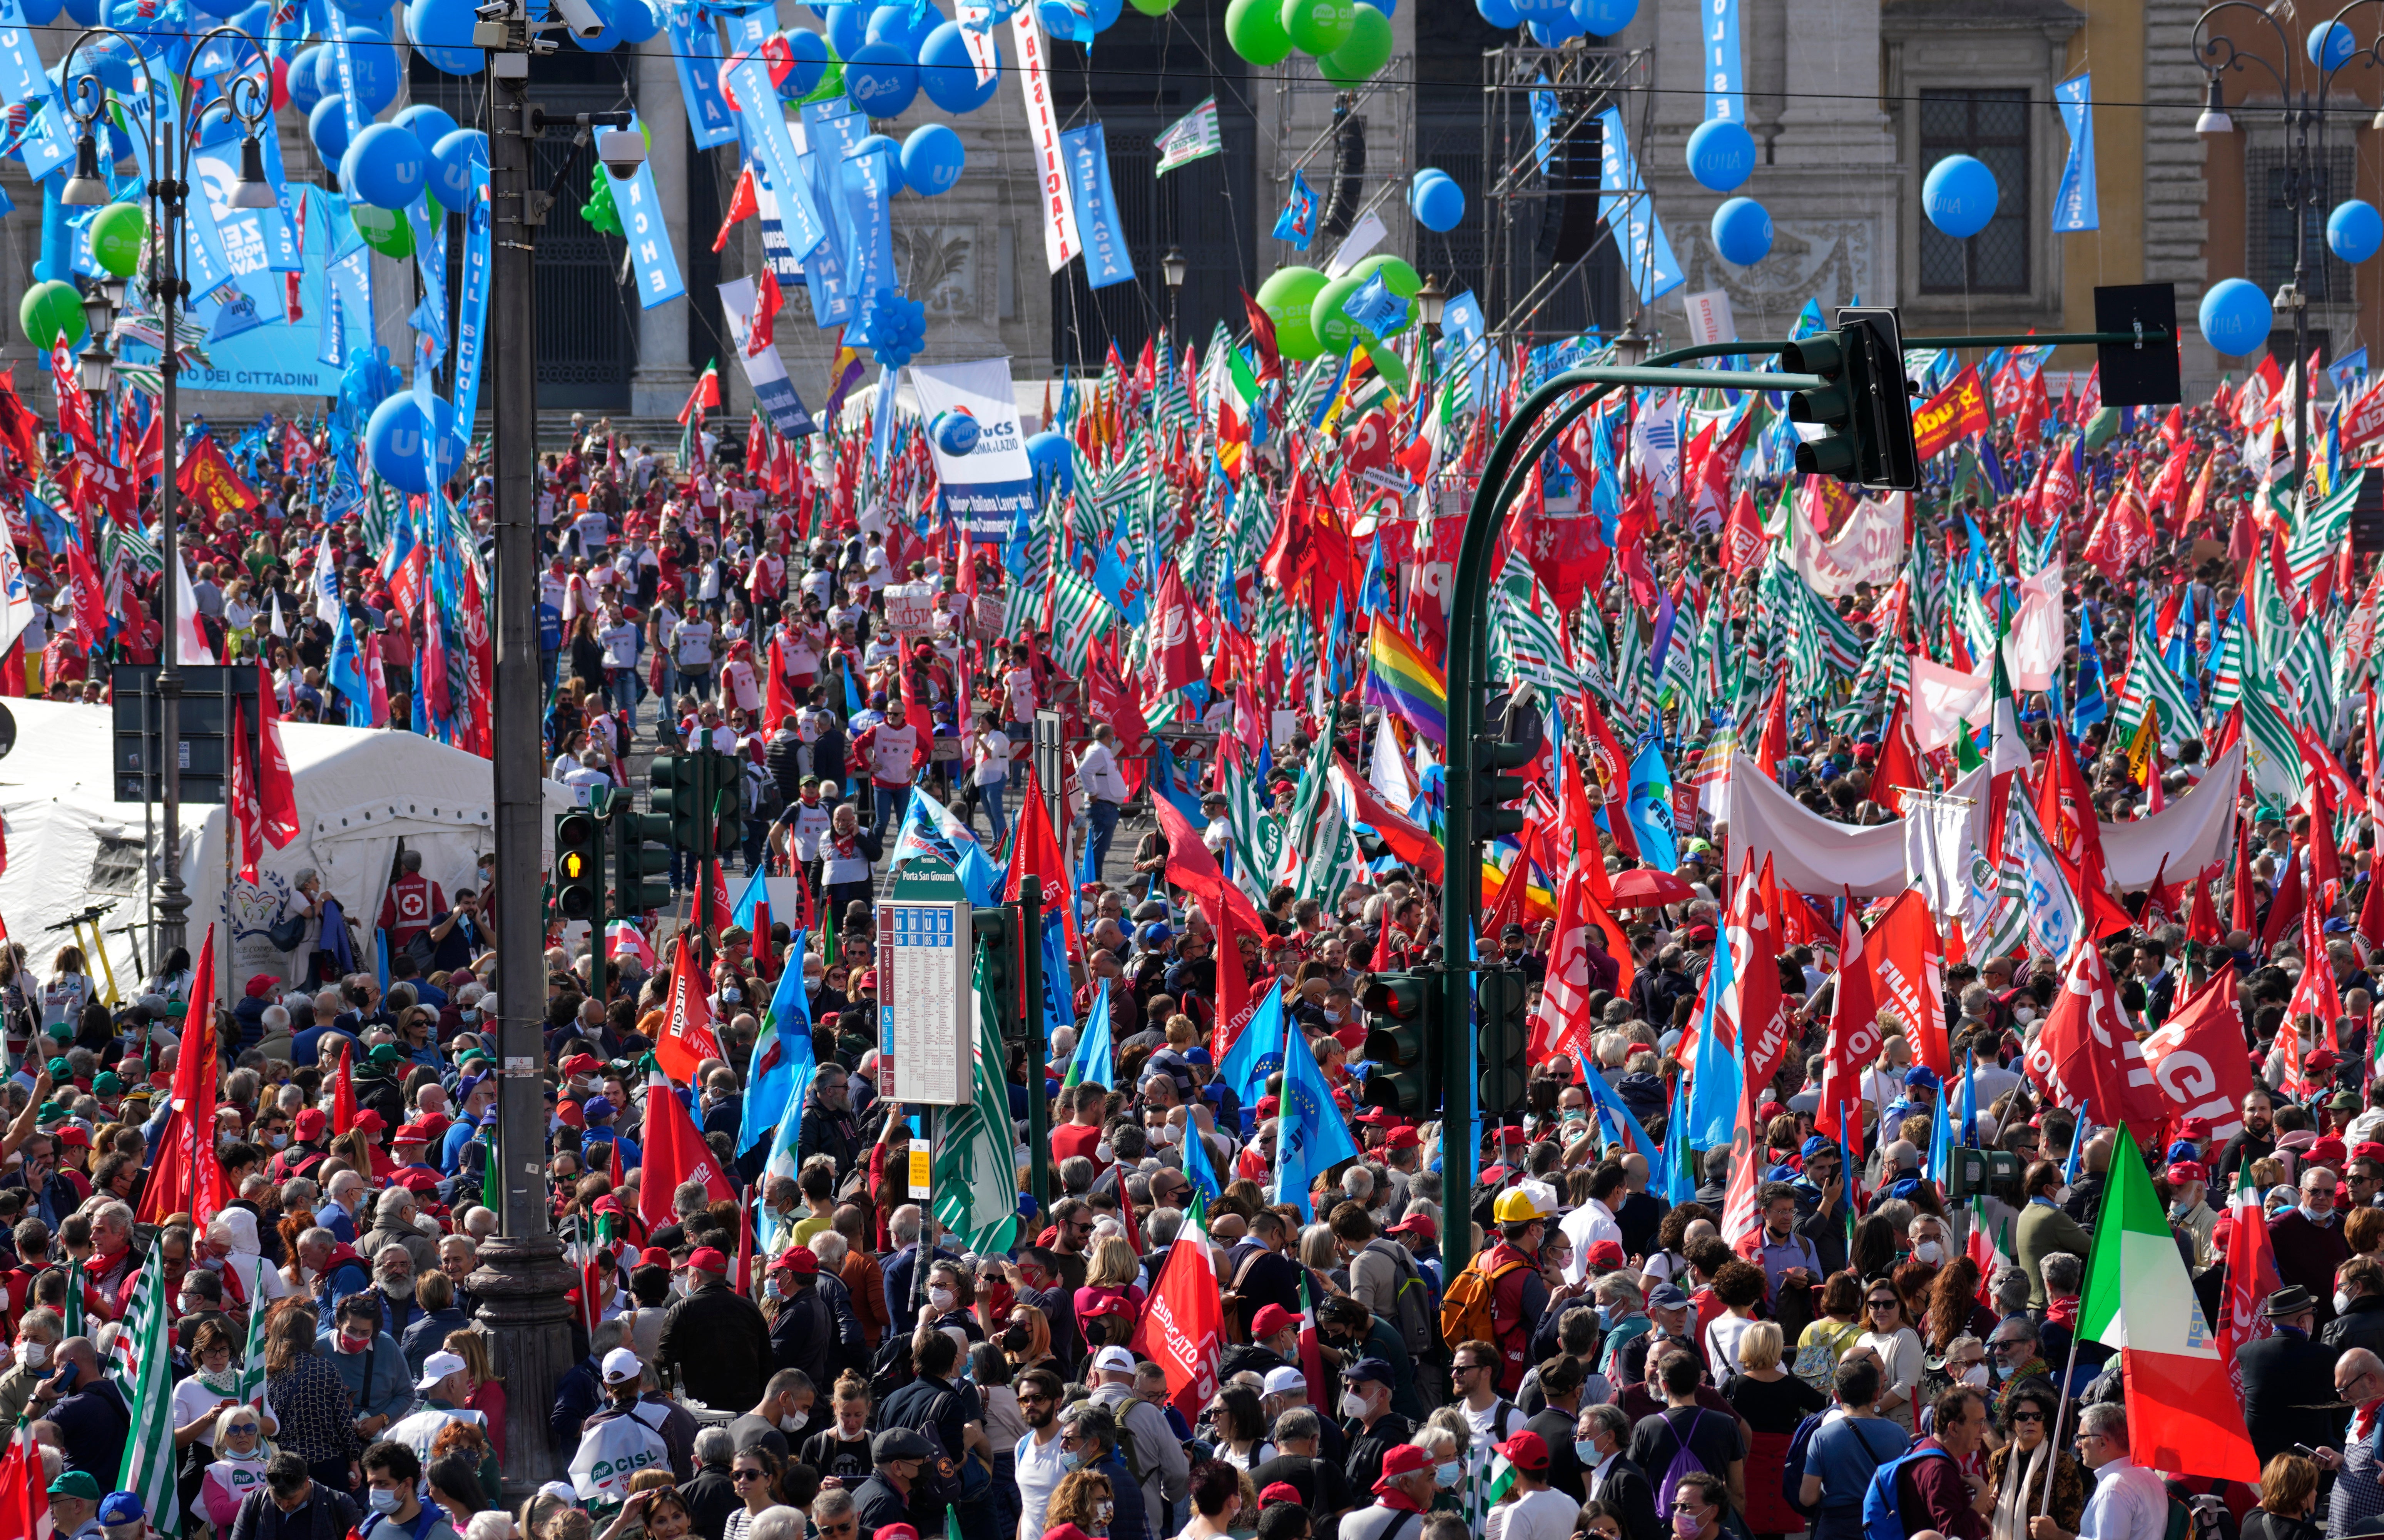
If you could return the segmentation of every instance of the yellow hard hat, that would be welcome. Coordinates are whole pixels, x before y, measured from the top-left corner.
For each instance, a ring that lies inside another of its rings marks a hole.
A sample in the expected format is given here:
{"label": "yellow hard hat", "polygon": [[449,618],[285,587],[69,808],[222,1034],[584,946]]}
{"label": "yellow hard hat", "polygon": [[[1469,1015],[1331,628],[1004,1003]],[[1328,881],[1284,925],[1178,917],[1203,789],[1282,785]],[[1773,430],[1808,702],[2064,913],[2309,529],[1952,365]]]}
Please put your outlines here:
{"label": "yellow hard hat", "polygon": [[1499,1223],[1526,1223],[1546,1217],[1532,1196],[1520,1186],[1509,1188],[1495,1199],[1493,1213],[1495,1221]]}

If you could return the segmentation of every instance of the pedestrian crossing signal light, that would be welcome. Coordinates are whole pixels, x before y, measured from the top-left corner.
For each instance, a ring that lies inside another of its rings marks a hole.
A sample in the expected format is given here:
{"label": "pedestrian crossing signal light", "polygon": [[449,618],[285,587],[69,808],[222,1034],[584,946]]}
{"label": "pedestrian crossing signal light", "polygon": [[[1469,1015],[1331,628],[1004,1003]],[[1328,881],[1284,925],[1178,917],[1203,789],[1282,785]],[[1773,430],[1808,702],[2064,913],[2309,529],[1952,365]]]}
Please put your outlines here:
{"label": "pedestrian crossing signal light", "polygon": [[574,812],[557,816],[554,831],[553,883],[557,911],[567,920],[593,921],[602,904],[602,823],[590,813]]}
{"label": "pedestrian crossing signal light", "polygon": [[1384,1108],[1409,1118],[1423,1118],[1437,1100],[1437,1081],[1434,1037],[1429,1023],[1434,975],[1415,973],[1390,973],[1375,975],[1360,999],[1367,1028],[1362,1055],[1373,1067],[1363,1081],[1362,1100],[1369,1106]]}
{"label": "pedestrian crossing signal light", "polygon": [[1479,1105],[1485,1118],[1518,1111],[1523,1103],[1528,1075],[1529,1030],[1526,1016],[1526,982],[1521,972],[1500,968],[1484,970],[1477,977],[1475,1003],[1479,1033]]}

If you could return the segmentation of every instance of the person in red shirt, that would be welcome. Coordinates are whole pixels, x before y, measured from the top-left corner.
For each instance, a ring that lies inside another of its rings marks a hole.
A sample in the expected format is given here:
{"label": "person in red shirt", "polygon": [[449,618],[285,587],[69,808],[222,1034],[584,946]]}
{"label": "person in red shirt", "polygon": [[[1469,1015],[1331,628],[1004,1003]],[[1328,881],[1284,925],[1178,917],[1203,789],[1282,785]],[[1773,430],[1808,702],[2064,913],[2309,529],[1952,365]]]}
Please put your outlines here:
{"label": "person in red shirt", "polygon": [[441,886],[420,875],[421,858],[419,851],[407,851],[401,859],[401,875],[390,884],[379,916],[379,927],[388,933],[391,950],[403,949],[417,936],[426,935],[434,917],[445,913],[449,906]]}
{"label": "person in red shirt", "polygon": [[1055,1163],[1079,1154],[1094,1163],[1096,1177],[1111,1163],[1098,1151],[1103,1137],[1100,1121],[1106,1103],[1107,1092],[1098,1082],[1086,1081],[1071,1089],[1062,1090],[1061,1100],[1071,1120],[1053,1128],[1050,1137]]}

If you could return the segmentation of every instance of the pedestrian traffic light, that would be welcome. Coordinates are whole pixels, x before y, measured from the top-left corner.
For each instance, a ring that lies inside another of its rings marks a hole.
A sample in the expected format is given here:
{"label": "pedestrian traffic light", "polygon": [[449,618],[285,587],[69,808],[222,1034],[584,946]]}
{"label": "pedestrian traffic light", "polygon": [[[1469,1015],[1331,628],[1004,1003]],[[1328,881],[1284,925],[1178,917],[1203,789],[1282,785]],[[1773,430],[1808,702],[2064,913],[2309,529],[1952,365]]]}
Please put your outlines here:
{"label": "pedestrian traffic light", "polygon": [[[640,813],[631,810],[626,797],[615,801],[612,817],[612,846],[615,863],[613,913],[627,918],[667,907],[672,898],[666,875],[671,864],[670,819],[662,813]],[[650,880],[657,874],[664,874],[663,880]]]}
{"label": "pedestrian traffic light", "polygon": [[1529,1032],[1526,1018],[1526,982],[1521,972],[1504,968],[1486,968],[1478,975],[1476,989],[1480,1072],[1478,1087],[1481,1110],[1486,1118],[1521,1109],[1524,1099],[1528,1074]]}
{"label": "pedestrian traffic light", "polygon": [[697,754],[654,756],[650,766],[650,805],[652,814],[667,823],[669,846],[692,855],[702,852],[708,825],[702,799],[702,767]]}
{"label": "pedestrian traffic light", "polygon": [[1910,391],[1903,368],[1900,336],[1895,312],[1888,307],[1841,307],[1838,329],[1794,341],[1780,351],[1780,362],[1787,372],[1819,376],[1822,384],[1792,392],[1787,407],[1791,421],[1822,430],[1796,445],[1794,459],[1798,471],[1877,489],[1915,490],[1919,486],[1919,463],[1911,423]]}
{"label": "pedestrian traffic light", "polygon": [[1475,839],[1485,840],[1496,835],[1520,834],[1526,821],[1522,811],[1504,805],[1526,796],[1530,785],[1521,776],[1498,773],[1529,764],[1537,755],[1540,744],[1536,737],[1526,742],[1512,742],[1486,734],[1476,739],[1475,771],[1471,785],[1474,806],[1472,831]]}
{"label": "pedestrian traffic light", "polygon": [[1366,1105],[1387,1109],[1408,1118],[1426,1118],[1438,1101],[1437,1075],[1429,1024],[1434,975],[1397,972],[1376,975],[1360,998],[1367,1026],[1362,1056],[1374,1066],[1363,1081],[1362,1098]]}
{"label": "pedestrian traffic light", "polygon": [[971,910],[971,921],[979,960],[983,964],[982,989],[994,1004],[1000,1035],[1006,1039],[1024,1036],[1025,1023],[1019,913],[1016,906],[1006,904]]}
{"label": "pedestrian traffic light", "polygon": [[553,877],[556,909],[567,920],[593,921],[602,906],[603,826],[602,821],[589,812],[577,811],[557,816],[554,828]]}

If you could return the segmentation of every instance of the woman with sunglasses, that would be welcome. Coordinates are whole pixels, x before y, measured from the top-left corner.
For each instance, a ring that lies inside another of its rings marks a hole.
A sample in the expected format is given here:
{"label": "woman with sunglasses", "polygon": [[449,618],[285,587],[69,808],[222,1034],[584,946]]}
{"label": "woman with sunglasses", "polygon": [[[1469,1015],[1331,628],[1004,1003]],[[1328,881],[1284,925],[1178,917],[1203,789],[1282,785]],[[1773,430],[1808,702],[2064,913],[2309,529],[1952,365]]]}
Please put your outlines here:
{"label": "woman with sunglasses", "polygon": [[229,1534],[242,1498],[265,1484],[267,1464],[272,1452],[264,1440],[260,1414],[255,1407],[241,1403],[224,1410],[215,1419],[213,1452],[216,1458],[205,1466],[199,1492],[199,1512],[222,1534]]}
{"label": "woman with sunglasses", "polygon": [[2087,1497],[2086,1474],[2074,1457],[2051,1444],[2052,1422],[2060,1400],[2050,1382],[2032,1378],[2016,1384],[2006,1395],[1998,1426],[2005,1442],[1988,1455],[1987,1472],[1995,1498],[1991,1519],[1992,1540],[2027,1540],[2030,1518],[2043,1509],[2048,1472],[2052,1482],[2050,1516],[2064,1533],[2077,1533]]}
{"label": "woman with sunglasses", "polygon": [[1907,1434],[1914,1433],[1914,1397],[1925,1366],[1925,1348],[1918,1332],[1906,1322],[1903,1298],[1893,1281],[1885,1277],[1874,1277],[1865,1285],[1864,1331],[1856,1340],[1854,1349],[1870,1348],[1881,1366],[1882,1382],[1877,1404],[1880,1414],[1895,1422]]}
{"label": "woman with sunglasses", "polygon": [[745,1540],[754,1518],[778,1501],[777,1486],[784,1466],[776,1455],[764,1445],[736,1454],[730,1469],[730,1481],[743,1506],[729,1512],[723,1530],[723,1540]]}

